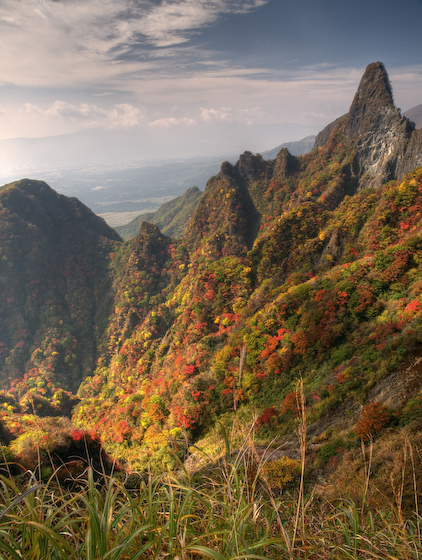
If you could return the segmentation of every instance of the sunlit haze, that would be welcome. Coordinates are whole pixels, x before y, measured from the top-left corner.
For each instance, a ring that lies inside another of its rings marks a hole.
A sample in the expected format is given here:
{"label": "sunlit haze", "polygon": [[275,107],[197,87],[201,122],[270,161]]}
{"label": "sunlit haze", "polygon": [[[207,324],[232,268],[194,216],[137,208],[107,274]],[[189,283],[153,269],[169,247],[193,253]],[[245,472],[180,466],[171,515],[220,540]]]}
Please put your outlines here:
{"label": "sunlit haze", "polygon": [[0,161],[4,174],[45,168],[66,165],[214,155],[237,154],[245,150],[262,151],[317,132],[334,119],[347,111],[366,65],[377,60],[383,61],[390,76],[396,104],[404,111],[422,102],[422,38],[414,23],[422,21],[422,0],[404,0],[400,3],[377,0],[348,3],[330,0],[178,0],[4,0],[0,3],[0,50],[1,54],[0,139],[58,137],[49,143],[0,142]]}

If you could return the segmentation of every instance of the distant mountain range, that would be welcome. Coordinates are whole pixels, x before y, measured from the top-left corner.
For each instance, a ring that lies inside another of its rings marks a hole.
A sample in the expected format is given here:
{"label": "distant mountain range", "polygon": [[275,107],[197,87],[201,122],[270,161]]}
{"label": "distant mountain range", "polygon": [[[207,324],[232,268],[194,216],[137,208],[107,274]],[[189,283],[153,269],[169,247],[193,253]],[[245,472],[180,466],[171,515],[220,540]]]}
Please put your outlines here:
{"label": "distant mountain range", "polygon": [[303,154],[309,153],[313,148],[316,136],[312,135],[306,137],[299,141],[287,142],[276,147],[270,150],[266,151],[261,154],[263,158],[267,160],[276,158],[278,153],[282,148],[286,148],[291,154],[295,156],[299,156]]}
{"label": "distant mountain range", "polygon": [[416,128],[418,129],[422,128],[422,104],[420,104],[408,110],[403,113],[408,119],[414,123]]}
{"label": "distant mountain range", "polygon": [[[76,167],[110,168],[110,162],[116,163],[116,168],[151,165],[157,162],[165,162],[170,163],[175,160],[185,160],[202,159],[219,157],[220,161],[239,153],[235,143],[244,145],[245,140],[251,136],[252,127],[246,125],[226,124],[214,125],[210,123],[206,127],[207,132],[203,135],[195,134],[195,141],[189,129],[183,134],[174,127],[150,127],[141,125],[125,129],[114,129],[110,130],[90,129],[67,134],[37,138],[19,138],[0,140],[0,177],[7,177],[10,181],[25,176],[33,177],[33,173],[45,173],[53,170],[68,169]],[[292,123],[284,123],[280,131],[285,138],[295,134],[309,134],[315,127]],[[268,125],[256,125],[253,129],[263,137],[268,137],[267,131],[275,138],[279,127],[275,124]],[[36,176],[42,180],[46,177]],[[211,138],[216,138],[213,144]],[[254,146],[257,139],[253,139]]]}

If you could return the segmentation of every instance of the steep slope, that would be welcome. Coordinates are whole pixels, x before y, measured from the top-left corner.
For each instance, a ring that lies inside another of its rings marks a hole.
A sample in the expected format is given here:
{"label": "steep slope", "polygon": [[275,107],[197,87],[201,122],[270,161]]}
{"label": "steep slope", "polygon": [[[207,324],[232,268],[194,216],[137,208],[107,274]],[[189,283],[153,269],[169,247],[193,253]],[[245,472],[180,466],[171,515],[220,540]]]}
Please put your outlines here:
{"label": "steep slope", "polygon": [[76,391],[82,379],[94,367],[100,339],[110,309],[111,297],[107,267],[109,253],[120,239],[118,235],[79,201],[59,195],[44,183],[27,179],[0,188],[0,290],[2,294],[0,302],[0,368],[2,372],[0,382],[3,389],[13,386],[20,396],[30,390],[51,397],[58,388]]}
{"label": "steep slope", "polygon": [[[103,228],[99,233],[85,211],[85,218],[95,232],[79,234],[83,224],[67,216],[84,212],[77,203],[54,194],[42,184],[31,199],[31,183],[6,187],[5,222],[3,239],[6,255],[0,278],[11,297],[2,327],[6,343],[5,371],[10,378],[28,375],[3,397],[2,417],[13,423],[13,395],[21,395],[26,382],[34,395],[49,396],[59,379],[71,389],[82,378],[73,420],[78,426],[101,436],[104,443],[138,469],[154,468],[160,470],[176,467],[176,458],[184,459],[185,445],[211,434],[216,422],[228,423],[234,416],[245,425],[254,423],[261,438],[285,437],[284,451],[294,456],[293,435],[296,427],[296,380],[303,378],[310,438],[314,452],[354,425],[363,403],[379,400],[393,408],[395,423],[407,424],[420,417],[422,314],[422,167],[416,168],[421,157],[418,134],[394,106],[386,70],[378,63],[368,66],[349,113],[322,131],[312,152],[297,158],[283,148],[272,161],[246,151],[235,164],[223,163],[219,174],[211,178],[180,240],[168,238],[154,225],[143,222],[136,237],[112,251],[110,268],[107,259],[114,241]],[[107,346],[99,347],[95,329],[108,295],[113,301],[107,329]],[[33,268],[39,292],[27,295]],[[36,216],[52,206],[52,210],[38,224]],[[403,176],[403,168],[413,165],[416,169]]]}
{"label": "steep slope", "polygon": [[185,230],[184,241],[190,252],[200,248],[216,255],[226,255],[246,252],[251,246],[256,235],[259,219],[259,215],[252,198],[248,185],[259,177],[266,176],[271,168],[260,156],[254,156],[247,151],[234,166],[228,162],[223,163],[219,174],[210,180],[190,222]]}
{"label": "steep slope", "polygon": [[140,215],[125,225],[114,228],[120,236],[126,240],[134,238],[138,234],[141,223],[145,221],[157,225],[162,232],[168,236],[178,238],[182,237],[185,228],[202,194],[203,193],[195,186],[187,190],[183,195],[172,200],[164,204],[155,212]]}
{"label": "steep slope", "polygon": [[[308,409],[309,433],[316,441],[329,426],[335,431],[353,426],[362,404],[373,398],[388,399],[382,385],[394,381],[396,398],[389,401],[406,423],[415,411],[411,398],[418,395],[422,373],[417,366],[422,329],[422,168],[372,190],[381,180],[375,170],[389,179],[398,177],[405,158],[416,167],[422,152],[416,151],[409,157],[409,146],[414,146],[414,130],[393,106],[388,78],[381,64],[369,66],[348,114],[323,131],[312,153],[296,158],[284,149],[270,162],[246,151],[235,165],[224,162],[218,175],[211,178],[181,240],[173,243],[163,237],[155,253],[163,256],[163,261],[132,268],[138,254],[136,249],[122,248],[115,261],[116,281],[120,285],[113,318],[110,347],[95,375],[83,383],[75,422],[99,433],[109,445],[125,441],[125,457],[140,469],[150,462],[159,470],[175,464],[172,440],[196,440],[205,434],[217,419],[238,411],[243,421],[252,421],[252,410],[257,410],[261,433],[290,437],[296,427],[294,387],[298,375],[303,377]],[[403,370],[411,372],[413,383],[401,378]],[[398,138],[390,138],[388,122],[392,125]],[[160,234],[152,231],[147,234],[155,239]],[[142,282],[129,271],[135,270]]]}

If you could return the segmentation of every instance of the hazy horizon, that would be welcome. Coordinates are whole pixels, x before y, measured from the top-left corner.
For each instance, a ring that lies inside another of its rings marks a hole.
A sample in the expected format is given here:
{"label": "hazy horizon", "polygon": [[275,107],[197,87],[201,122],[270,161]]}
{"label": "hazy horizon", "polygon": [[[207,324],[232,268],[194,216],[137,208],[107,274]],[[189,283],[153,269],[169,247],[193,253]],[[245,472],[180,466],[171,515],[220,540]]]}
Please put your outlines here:
{"label": "hazy horizon", "polygon": [[422,102],[422,37],[411,29],[411,23],[422,18],[422,1],[404,0],[399,8],[390,0],[357,1],[352,8],[331,0],[286,2],[282,0],[96,0],[4,0],[0,7],[0,19],[2,71],[0,85],[0,162],[2,171],[26,165],[26,170],[93,163],[98,164],[239,154],[246,150],[261,151],[314,134],[348,110],[365,67],[378,59],[384,63],[391,79],[396,104],[404,111]]}

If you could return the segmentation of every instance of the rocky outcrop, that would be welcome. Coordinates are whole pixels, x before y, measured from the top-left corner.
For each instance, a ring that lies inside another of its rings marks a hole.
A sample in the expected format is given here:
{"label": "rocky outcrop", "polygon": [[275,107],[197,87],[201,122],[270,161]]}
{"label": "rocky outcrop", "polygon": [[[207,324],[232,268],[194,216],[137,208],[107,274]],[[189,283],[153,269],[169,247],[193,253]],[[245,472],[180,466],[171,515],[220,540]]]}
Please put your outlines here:
{"label": "rocky outcrop", "polygon": [[316,262],[316,267],[319,268],[326,266],[327,260],[331,262],[340,262],[344,249],[345,241],[343,238],[339,229],[335,229],[332,234],[330,238],[328,243],[319,257]]}
{"label": "rocky outcrop", "polygon": [[394,105],[393,97],[391,87],[387,73],[384,67],[381,63],[377,62],[369,65],[363,75],[349,111],[344,130],[346,138],[350,141],[357,140],[365,134],[373,132],[376,125],[381,126],[386,114],[393,122],[388,124],[396,124],[394,121],[398,119],[401,125],[405,119],[400,117],[400,112]]}
{"label": "rocky outcrop", "polygon": [[279,180],[283,182],[290,176],[299,170],[300,166],[299,160],[295,156],[291,155],[287,149],[283,147],[278,154],[275,162],[274,171],[274,177]]}
{"label": "rocky outcrop", "polygon": [[327,143],[333,131],[340,125],[343,129],[345,143],[355,150],[352,171],[357,177],[359,182],[359,188],[378,187],[390,180],[399,178],[409,171],[422,164],[422,135],[407,118],[401,115],[400,110],[394,104],[391,87],[387,73],[382,63],[376,62],[368,66],[362,78],[348,114],[329,125],[317,137],[315,145],[322,146]]}
{"label": "rocky outcrop", "polygon": [[240,178],[247,183],[254,181],[256,181],[264,175],[267,171],[267,164],[260,154],[254,156],[251,152],[247,151],[240,156],[238,161],[235,166],[235,168],[239,174]]}
{"label": "rocky outcrop", "polygon": [[225,161],[221,166],[220,173],[208,181],[207,186],[184,232],[183,240],[186,246],[192,252],[201,244],[207,243],[209,254],[224,254],[225,256],[242,254],[251,247],[255,237],[259,216],[256,210],[248,189],[249,184],[265,165],[263,159],[246,152],[235,166]]}
{"label": "rocky outcrop", "polygon": [[[408,143],[415,129],[408,119],[401,116],[400,110],[395,107],[390,84],[386,70],[381,63],[377,62],[368,66],[363,76],[345,122],[344,131],[346,141],[356,147],[356,154],[353,164],[353,170],[365,187],[378,187],[389,180],[398,178],[398,172]],[[412,167],[418,165],[416,161],[411,163]]]}
{"label": "rocky outcrop", "polygon": [[422,129],[420,130],[414,130],[408,142],[406,143],[405,150],[402,157],[399,160],[397,166],[397,177],[399,178],[403,176],[407,173],[411,171],[416,167],[422,165]]}

